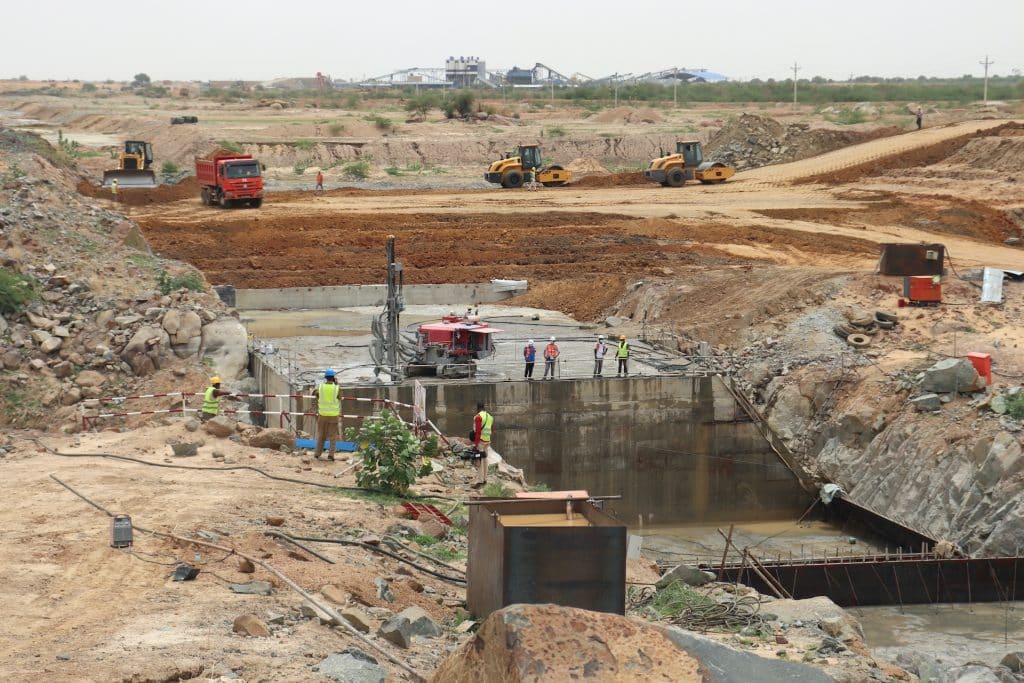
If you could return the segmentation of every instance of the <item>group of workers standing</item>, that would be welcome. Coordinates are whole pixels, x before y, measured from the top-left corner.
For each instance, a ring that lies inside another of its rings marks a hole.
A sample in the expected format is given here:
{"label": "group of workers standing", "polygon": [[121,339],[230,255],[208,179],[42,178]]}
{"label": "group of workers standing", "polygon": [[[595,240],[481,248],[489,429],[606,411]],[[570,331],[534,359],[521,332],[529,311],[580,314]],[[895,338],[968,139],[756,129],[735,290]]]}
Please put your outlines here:
{"label": "group of workers standing", "polygon": [[[628,364],[630,349],[626,336],[620,335],[617,344],[611,348],[606,341],[604,335],[599,335],[593,351],[594,366],[592,377],[603,377],[603,363],[610,349],[614,352],[617,363],[617,377],[628,376]],[[543,352],[545,366],[543,379],[554,379],[556,362],[561,354],[556,342],[556,337],[552,336]],[[524,379],[532,380],[537,351],[534,340],[530,338],[523,349],[524,367]]]}

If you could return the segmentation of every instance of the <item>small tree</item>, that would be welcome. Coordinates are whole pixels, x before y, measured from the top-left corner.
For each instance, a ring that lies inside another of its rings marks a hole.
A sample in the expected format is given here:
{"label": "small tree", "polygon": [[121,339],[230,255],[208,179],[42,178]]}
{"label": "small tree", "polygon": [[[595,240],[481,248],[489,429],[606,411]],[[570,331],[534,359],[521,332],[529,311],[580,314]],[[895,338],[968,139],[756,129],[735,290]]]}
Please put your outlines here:
{"label": "small tree", "polygon": [[151,83],[151,78],[145,73],[139,73],[134,76],[131,87],[141,88],[148,87]]}
{"label": "small tree", "polygon": [[438,106],[439,103],[437,97],[428,93],[423,93],[410,98],[406,103],[406,110],[413,118],[421,121],[425,119],[430,110]]}
{"label": "small tree", "polygon": [[357,472],[356,480],[359,487],[385,491],[400,495],[405,493],[418,477],[424,476],[432,472],[428,457],[437,451],[437,440],[433,435],[422,443],[401,420],[391,412],[386,410],[381,412],[379,420],[365,420],[359,428],[346,429],[346,438],[357,443],[359,447],[358,454],[363,460],[361,469]]}
{"label": "small tree", "polygon": [[30,278],[13,271],[0,267],[0,314],[6,314],[17,313],[28,303],[36,299],[38,295],[38,291],[35,281]]}
{"label": "small tree", "polygon": [[473,92],[464,89],[459,91],[455,96],[454,100],[456,111],[464,118],[469,116],[473,113],[475,101],[475,96]]}

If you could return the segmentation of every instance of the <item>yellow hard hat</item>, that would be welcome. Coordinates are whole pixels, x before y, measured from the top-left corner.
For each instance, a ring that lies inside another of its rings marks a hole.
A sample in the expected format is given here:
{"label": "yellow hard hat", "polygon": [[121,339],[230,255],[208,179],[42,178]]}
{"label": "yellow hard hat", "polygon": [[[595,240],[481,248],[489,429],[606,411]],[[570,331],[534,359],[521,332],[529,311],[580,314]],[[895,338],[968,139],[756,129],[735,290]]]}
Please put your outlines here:
{"label": "yellow hard hat", "polygon": [[220,384],[221,382],[221,378],[216,376],[211,378],[211,384]]}
{"label": "yellow hard hat", "polygon": [[620,335],[619,339],[622,340],[626,340],[626,336],[624,335]]}

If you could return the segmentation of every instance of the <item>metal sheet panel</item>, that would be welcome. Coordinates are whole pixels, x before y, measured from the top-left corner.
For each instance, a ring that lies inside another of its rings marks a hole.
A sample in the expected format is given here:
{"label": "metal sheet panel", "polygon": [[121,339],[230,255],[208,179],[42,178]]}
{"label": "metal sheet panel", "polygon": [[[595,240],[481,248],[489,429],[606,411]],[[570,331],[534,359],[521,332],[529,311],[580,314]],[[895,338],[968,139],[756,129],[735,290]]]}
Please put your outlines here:
{"label": "metal sheet panel", "polygon": [[988,267],[985,267],[983,271],[983,283],[981,297],[981,302],[986,303],[1002,303],[1003,299],[1002,291],[1004,274],[1002,270]]}

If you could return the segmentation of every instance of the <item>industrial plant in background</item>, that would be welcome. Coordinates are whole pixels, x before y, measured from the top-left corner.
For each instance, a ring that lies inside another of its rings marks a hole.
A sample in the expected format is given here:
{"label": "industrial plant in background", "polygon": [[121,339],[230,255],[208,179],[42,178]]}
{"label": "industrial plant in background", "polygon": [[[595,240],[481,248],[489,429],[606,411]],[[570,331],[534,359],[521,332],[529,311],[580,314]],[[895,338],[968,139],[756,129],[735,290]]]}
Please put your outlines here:
{"label": "industrial plant in background", "polygon": [[478,56],[448,56],[443,67],[411,67],[360,81],[347,83],[335,82],[335,88],[355,87],[372,88],[409,87],[435,89],[475,87],[488,88],[519,88],[572,87],[584,85],[655,83],[665,85],[702,82],[715,82],[728,80],[727,76],[702,68],[696,69],[681,67],[674,67],[643,73],[617,73],[597,79],[582,73],[566,74],[541,62],[536,62],[532,68],[522,68],[516,65],[509,69],[498,69],[488,70],[484,59]]}

